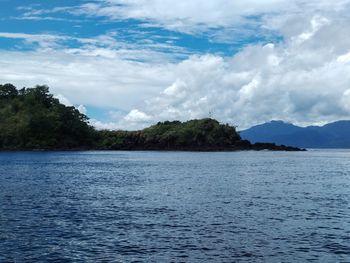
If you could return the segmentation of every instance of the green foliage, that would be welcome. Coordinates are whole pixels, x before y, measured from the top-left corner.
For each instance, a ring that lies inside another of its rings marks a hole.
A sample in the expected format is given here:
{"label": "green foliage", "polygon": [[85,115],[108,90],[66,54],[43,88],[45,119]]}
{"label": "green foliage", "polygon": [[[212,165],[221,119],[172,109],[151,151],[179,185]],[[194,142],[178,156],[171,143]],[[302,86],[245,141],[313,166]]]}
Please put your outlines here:
{"label": "green foliage", "polygon": [[91,147],[96,136],[95,131],[87,122],[87,117],[73,107],[67,107],[61,103],[50,94],[48,86],[37,86],[33,88],[24,88],[18,91],[13,85],[10,84],[0,85],[0,149],[63,149],[83,147]]}
{"label": "green foliage", "polygon": [[18,91],[17,91],[16,87],[11,84],[7,84],[3,85],[0,85],[0,97],[5,99],[12,98],[18,95]]}
{"label": "green foliage", "polygon": [[172,150],[208,150],[223,149],[235,146],[241,139],[235,128],[228,125],[223,125],[212,119],[202,119],[200,120],[193,120],[183,123],[178,121],[168,122],[170,121],[160,122],[152,126],[141,131],[128,132],[124,131],[106,131],[100,132],[101,139],[99,144],[101,148],[110,149],[149,149]]}
{"label": "green foliage", "polygon": [[240,138],[234,127],[230,127],[229,125],[221,125],[218,121],[207,118],[205,119],[197,120],[193,120],[182,123],[178,121],[172,122],[163,122],[143,130],[142,134],[145,138],[146,142],[149,141],[166,146],[166,145],[180,147],[192,147],[196,148],[201,147],[222,147],[234,145]]}
{"label": "green foliage", "polygon": [[102,149],[111,150],[126,150],[141,149],[142,143],[139,131],[114,131],[104,130],[98,132],[99,137],[98,144],[98,148]]}

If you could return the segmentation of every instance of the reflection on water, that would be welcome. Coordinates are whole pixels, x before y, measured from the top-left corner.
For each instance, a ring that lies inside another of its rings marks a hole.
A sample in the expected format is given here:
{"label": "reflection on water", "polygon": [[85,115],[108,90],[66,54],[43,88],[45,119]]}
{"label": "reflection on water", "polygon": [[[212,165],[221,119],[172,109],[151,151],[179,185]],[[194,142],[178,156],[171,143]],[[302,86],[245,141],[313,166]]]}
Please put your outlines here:
{"label": "reflection on water", "polygon": [[345,262],[350,259],[350,152],[333,150],[290,153],[263,152],[207,153],[161,152],[110,152],[0,153],[0,262],[27,262],[50,261],[77,262],[226,262],[300,262],[313,260],[319,262]]}

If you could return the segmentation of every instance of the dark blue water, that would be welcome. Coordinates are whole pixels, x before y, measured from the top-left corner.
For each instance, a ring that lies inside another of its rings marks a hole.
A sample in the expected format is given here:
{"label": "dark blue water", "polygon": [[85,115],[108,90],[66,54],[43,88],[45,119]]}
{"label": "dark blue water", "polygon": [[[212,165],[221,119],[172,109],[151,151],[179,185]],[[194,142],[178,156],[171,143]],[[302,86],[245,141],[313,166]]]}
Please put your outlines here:
{"label": "dark blue water", "polygon": [[295,153],[259,152],[210,153],[156,152],[110,152],[0,153],[0,262],[251,262],[350,262],[350,151],[335,151],[314,151]]}

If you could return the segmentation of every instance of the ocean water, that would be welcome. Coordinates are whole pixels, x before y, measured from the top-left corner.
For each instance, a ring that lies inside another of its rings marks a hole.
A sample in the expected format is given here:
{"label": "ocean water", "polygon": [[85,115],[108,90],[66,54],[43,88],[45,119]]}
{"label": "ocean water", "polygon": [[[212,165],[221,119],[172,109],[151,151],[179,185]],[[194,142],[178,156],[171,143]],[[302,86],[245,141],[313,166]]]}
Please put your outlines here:
{"label": "ocean water", "polygon": [[306,152],[256,152],[204,153],[182,152],[40,152],[0,153],[0,262],[313,262],[350,262],[350,150],[313,150]]}

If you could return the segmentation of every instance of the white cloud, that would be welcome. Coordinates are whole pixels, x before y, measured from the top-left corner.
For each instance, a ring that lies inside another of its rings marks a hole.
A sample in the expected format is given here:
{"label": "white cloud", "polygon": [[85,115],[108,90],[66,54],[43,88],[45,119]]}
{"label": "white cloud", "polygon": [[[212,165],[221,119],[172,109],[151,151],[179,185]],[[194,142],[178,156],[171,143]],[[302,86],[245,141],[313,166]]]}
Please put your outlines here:
{"label": "white cloud", "polygon": [[121,128],[118,123],[112,122],[102,122],[98,120],[94,119],[90,119],[89,122],[92,125],[97,129],[100,130],[120,130]]}
{"label": "white cloud", "polygon": [[[75,105],[83,104],[106,108],[117,108],[130,113],[124,115],[114,114],[113,122],[107,123],[90,121],[99,128],[120,128],[136,129],[161,120],[174,119],[184,120],[194,118],[207,117],[211,111],[214,117],[224,122],[235,124],[242,128],[273,119],[281,119],[302,124],[317,123],[349,117],[350,113],[348,90],[350,85],[350,65],[347,61],[350,43],[350,37],[344,33],[343,27],[350,26],[350,21],[332,19],[326,18],[331,22],[324,23],[308,38],[300,42],[298,37],[287,37],[285,42],[263,45],[259,44],[248,46],[232,57],[223,57],[216,55],[194,55],[178,63],[167,63],[167,60],[140,62],[126,60],[116,52],[113,58],[76,52],[72,54],[69,50],[24,53],[20,52],[0,52],[0,68],[1,82],[12,82],[20,86],[32,86],[36,84],[49,84],[55,94],[63,94]],[[302,28],[295,36],[312,29],[313,15],[308,24],[309,28]]]}
{"label": "white cloud", "polygon": [[[284,17],[302,14],[314,14],[320,12],[336,12],[343,10],[345,6],[349,4],[349,0],[340,0],[336,1],[322,0],[245,0],[237,1],[217,0],[213,1],[191,0],[192,1],[180,0],[176,1],[170,0],[102,0],[86,3],[77,8],[69,10],[72,14],[79,15],[95,16],[106,17],[113,20],[132,19],[143,21],[145,25],[162,27],[172,30],[188,33],[204,32],[214,28],[229,29],[235,28],[235,30],[230,30],[231,36],[236,30],[240,33],[247,32],[247,25],[257,28],[263,28],[266,23],[266,18],[272,19],[279,15]],[[219,32],[215,32],[214,35],[218,35],[224,38],[226,37]],[[250,33],[256,33],[256,30]]]}
{"label": "white cloud", "polygon": [[[95,57],[96,56],[110,58],[110,59],[117,58],[128,60],[132,60],[145,61],[150,60],[157,61],[170,60],[175,60],[179,58],[187,57],[190,53],[184,48],[170,44],[165,44],[141,41],[137,42],[133,41],[123,41],[119,39],[117,33],[112,31],[98,36],[87,38],[77,37],[66,35],[40,34],[13,33],[9,32],[0,32],[0,38],[4,38],[20,40],[24,41],[25,44],[38,44],[36,50],[41,51],[63,50],[65,53]],[[74,48],[70,48],[69,41],[78,43],[78,47]]]}
{"label": "white cloud", "polygon": [[[112,122],[103,123],[97,120],[90,120],[98,128],[121,128],[136,129],[161,120],[174,119],[183,120],[208,116],[210,111],[220,121],[236,124],[241,128],[273,119],[281,119],[301,124],[321,123],[350,117],[349,95],[350,79],[350,36],[349,1],[309,0],[223,1],[116,0],[90,2],[73,12],[93,16],[104,16],[113,19],[136,18],[146,23],[184,32],[205,32],[214,28],[223,29],[224,35],[236,26],[239,33],[243,25],[253,23],[253,33],[259,34],[265,30],[274,32],[283,38],[279,42],[266,44],[254,43],[246,46],[230,58],[212,54],[191,56],[179,62],[173,60],[165,54],[138,44],[134,46],[116,41],[114,35],[104,35],[89,39],[78,39],[82,46],[75,49],[67,48],[28,52],[0,52],[0,82],[12,82],[20,86],[32,86],[36,84],[49,84],[55,94],[64,94],[73,104],[106,108],[117,108],[128,114],[111,113]],[[17,35],[3,32],[1,37],[21,38],[31,41],[59,41],[46,35]],[[146,46],[157,44],[150,41],[142,44]]]}
{"label": "white cloud", "polygon": [[[331,19],[319,16],[316,19],[313,15],[309,22],[309,28],[304,28],[293,37],[286,38],[285,43],[263,45],[259,44],[248,46],[231,58],[224,58],[216,55],[194,56],[178,64],[174,70],[175,76],[173,83],[169,85],[156,97],[148,100],[146,106],[140,109],[151,117],[153,122],[160,120],[175,119],[185,120],[189,118],[201,118],[209,115],[209,111],[213,112],[213,116],[224,122],[229,122],[243,128],[273,119],[281,119],[301,124],[323,123],[340,119],[349,119],[350,115],[349,89],[350,85],[350,65],[348,64],[350,37],[344,33],[342,29],[345,25],[350,26],[350,21]],[[299,36],[304,32],[312,32],[300,42]],[[330,37],[332,41],[325,40]]]}
{"label": "white cloud", "polygon": [[[60,103],[65,105],[66,106],[74,106],[65,96],[61,94],[56,94],[58,95],[54,95],[54,98],[58,99]],[[79,112],[83,114],[87,114],[87,110],[85,106],[81,104],[75,107],[79,110]]]}
{"label": "white cloud", "polygon": [[117,20],[122,19],[137,19],[153,25],[162,26],[171,30],[177,30],[190,33],[196,31],[201,31],[209,28],[228,27],[247,22],[246,17],[285,10],[294,5],[293,1],[281,0],[270,0],[260,1],[256,0],[234,1],[219,0],[213,1],[208,1],[194,0],[190,1],[154,0],[105,0],[97,2],[83,4],[79,9],[72,11],[75,14],[79,15],[102,16]]}
{"label": "white cloud", "polygon": [[65,105],[66,106],[73,106],[73,105],[65,96],[61,94],[58,94],[54,96],[55,98],[59,100],[59,102]]}
{"label": "white cloud", "polygon": [[85,106],[84,105],[80,105],[76,108],[78,109],[80,113],[85,114],[87,114],[87,110]]}
{"label": "white cloud", "polygon": [[105,57],[80,54],[70,54],[63,51],[10,52],[6,51],[0,52],[0,83],[12,83],[20,87],[25,86],[29,87],[38,84],[46,84],[51,87],[51,91],[55,94],[63,94],[75,105],[83,104],[102,108],[118,108],[128,110],[134,105],[140,105],[145,97],[157,94],[162,88],[170,83],[173,75],[172,70],[173,65],[166,63],[145,63],[126,60],[117,55],[112,59]]}
{"label": "white cloud", "polygon": [[343,64],[350,62],[350,52],[347,53],[342,55],[341,55],[337,58],[337,62],[341,63],[345,63]]}
{"label": "white cloud", "polygon": [[95,119],[90,120],[90,123],[95,127],[100,130],[104,129],[113,130],[124,130],[122,129],[136,130],[140,128],[141,127],[147,126],[152,119],[151,116],[149,116],[145,113],[141,111],[136,109],[132,109],[130,112],[125,115],[123,115],[117,112],[110,112],[111,118],[112,116],[113,121],[105,122],[99,121]]}
{"label": "white cloud", "polygon": [[42,48],[57,47],[57,42],[62,41],[70,39],[70,38],[66,36],[62,36],[46,34],[32,34],[18,33],[4,32],[0,32],[0,38],[19,39],[21,39],[28,43],[36,43]]}
{"label": "white cloud", "polygon": [[277,8],[281,8],[280,4],[284,4],[287,2],[283,0],[268,0],[263,2],[254,0],[238,1],[229,1],[221,0],[204,2],[199,0],[187,1],[153,0],[125,0],[108,0],[106,1],[100,1],[105,3],[103,4],[90,4],[82,5],[88,10],[115,17],[126,16],[130,18],[138,18],[160,20],[179,20],[184,19],[198,23],[206,23],[208,22],[218,24],[218,23],[223,24],[223,21],[230,21],[233,15],[251,14],[251,13],[259,11],[270,11],[277,7]]}
{"label": "white cloud", "polygon": [[137,109],[133,109],[124,117],[125,121],[130,122],[138,122],[143,123],[148,121],[152,118],[145,113]]}
{"label": "white cloud", "polygon": [[45,34],[32,34],[18,33],[4,32],[0,32],[0,37],[7,38],[13,38],[18,39],[16,38],[25,39],[31,41],[41,41],[45,40],[48,41],[57,41],[55,40],[60,39],[63,37],[51,35]]}
{"label": "white cloud", "polygon": [[319,16],[314,16],[311,20],[311,28],[308,30],[302,33],[296,37],[298,39],[294,40],[299,44],[309,39],[314,35],[324,26],[330,23],[330,22],[327,18]]}

